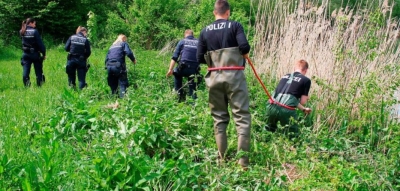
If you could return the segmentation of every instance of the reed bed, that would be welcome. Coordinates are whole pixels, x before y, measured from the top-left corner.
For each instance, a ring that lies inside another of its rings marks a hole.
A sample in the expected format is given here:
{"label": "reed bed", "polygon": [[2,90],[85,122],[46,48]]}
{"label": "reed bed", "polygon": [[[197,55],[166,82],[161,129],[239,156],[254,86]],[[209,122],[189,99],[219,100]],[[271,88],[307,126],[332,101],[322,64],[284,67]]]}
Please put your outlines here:
{"label": "reed bed", "polygon": [[345,6],[336,10],[329,10],[329,0],[319,4],[315,1],[300,0],[297,5],[295,1],[283,1],[275,2],[267,0],[260,0],[255,6],[256,12],[255,33],[253,47],[253,59],[259,72],[266,74],[267,78],[262,80],[267,82],[271,91],[278,79],[285,74],[293,71],[293,63],[300,58],[308,61],[310,65],[307,75],[312,78],[311,96],[310,103],[314,109],[314,131],[319,132],[321,128],[328,127],[331,132],[345,127],[346,133],[358,132],[371,126],[384,128],[391,124],[393,117],[397,117],[397,112],[392,112],[397,101],[398,94],[396,94],[399,78],[397,74],[399,61],[398,36],[398,22],[391,18],[391,9],[394,5],[388,5],[388,1],[383,1],[380,7],[372,6],[362,9],[358,7],[352,9]]}

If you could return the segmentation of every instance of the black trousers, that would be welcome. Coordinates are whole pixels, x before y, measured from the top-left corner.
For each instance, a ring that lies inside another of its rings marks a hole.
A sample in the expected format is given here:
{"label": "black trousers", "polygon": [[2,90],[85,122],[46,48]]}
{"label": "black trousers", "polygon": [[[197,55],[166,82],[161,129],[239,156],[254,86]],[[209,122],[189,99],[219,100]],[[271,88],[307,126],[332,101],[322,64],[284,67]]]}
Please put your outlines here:
{"label": "black trousers", "polygon": [[122,68],[120,69],[112,67],[107,67],[108,73],[107,80],[112,92],[112,94],[117,94],[118,90],[118,85],[120,89],[119,93],[119,97],[121,98],[124,97],[126,90],[129,84],[127,76],[127,73],[126,68],[124,71]]}
{"label": "black trousers", "polygon": [[198,68],[198,64],[191,64],[190,67],[186,66],[179,66],[175,68],[173,73],[174,75],[174,88],[177,92],[179,96],[179,101],[184,101],[185,97],[186,96],[182,87],[183,85],[183,77],[187,78],[189,89],[188,95],[194,99],[198,98],[195,92],[197,89],[196,77],[200,76]]}
{"label": "black trousers", "polygon": [[76,75],[77,73],[79,84],[79,88],[82,89],[87,85],[85,80],[86,76],[87,68],[86,64],[86,60],[78,59],[80,58],[72,58],[67,61],[66,72],[68,76],[68,81],[69,85],[75,87],[76,85]]}
{"label": "black trousers", "polygon": [[21,60],[21,64],[23,68],[23,82],[25,86],[29,86],[30,84],[30,73],[32,64],[33,64],[35,72],[36,78],[36,82],[38,86],[41,86],[44,80],[43,75],[43,61],[41,60],[39,52],[36,52],[32,53],[23,53]]}

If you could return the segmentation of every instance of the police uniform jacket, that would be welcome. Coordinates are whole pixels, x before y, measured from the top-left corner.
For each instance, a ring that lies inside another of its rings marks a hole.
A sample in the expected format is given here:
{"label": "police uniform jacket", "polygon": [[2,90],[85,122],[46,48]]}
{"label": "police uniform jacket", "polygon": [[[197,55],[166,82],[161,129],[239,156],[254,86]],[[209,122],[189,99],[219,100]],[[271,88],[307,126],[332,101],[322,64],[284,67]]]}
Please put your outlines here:
{"label": "police uniform jacket", "polygon": [[30,26],[27,26],[25,34],[22,35],[22,46],[25,47],[30,48],[34,48],[34,50],[39,52],[42,53],[43,56],[46,56],[46,49],[43,43],[38,31],[34,28]]}
{"label": "police uniform jacket", "polygon": [[129,46],[126,42],[121,42],[114,44],[109,48],[105,61],[106,66],[107,64],[107,62],[111,61],[120,62],[121,64],[125,64],[125,56],[127,56],[133,62],[135,61],[135,57]]}
{"label": "police uniform jacket", "polygon": [[67,41],[65,46],[65,50],[69,52],[71,55],[76,56],[84,56],[86,60],[91,54],[90,42],[89,41],[83,34],[84,33],[79,32],[78,34],[74,35],[71,36]]}
{"label": "police uniform jacket", "polygon": [[198,41],[197,39],[190,35],[180,41],[179,42],[176,47],[175,51],[172,57],[172,59],[176,62],[178,62],[178,58],[180,57],[180,62],[185,62],[198,63],[196,58]]}

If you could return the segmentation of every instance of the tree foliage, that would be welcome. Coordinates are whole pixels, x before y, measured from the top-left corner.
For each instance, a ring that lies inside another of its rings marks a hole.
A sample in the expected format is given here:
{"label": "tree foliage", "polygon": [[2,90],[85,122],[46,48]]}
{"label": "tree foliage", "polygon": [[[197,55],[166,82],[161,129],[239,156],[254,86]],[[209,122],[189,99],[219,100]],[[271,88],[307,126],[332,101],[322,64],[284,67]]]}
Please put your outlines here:
{"label": "tree foliage", "polygon": [[[78,25],[89,26],[91,43],[99,47],[103,47],[111,41],[120,33],[128,35],[129,39],[135,46],[139,46],[147,49],[159,49],[172,39],[182,38],[182,31],[188,28],[192,28],[197,36],[203,27],[213,21],[214,17],[212,12],[215,0],[96,0],[39,0],[35,1],[23,0],[0,0],[0,35],[3,42],[10,42],[12,37],[17,38],[22,21],[28,17],[36,18],[38,22],[37,26],[41,34],[63,42],[72,34],[73,34]],[[230,0],[231,8],[231,19],[241,22],[244,26],[247,33],[252,34],[251,27],[254,21],[257,10],[258,0],[247,1],[235,0]],[[349,8],[360,8],[373,5],[379,1],[375,0],[368,1],[354,0],[344,1],[340,0],[329,0],[329,10],[332,11],[341,7],[349,6]],[[394,4],[392,16],[397,18],[400,14],[400,0],[389,0],[389,5]],[[320,0],[306,0],[305,3],[317,2],[321,3],[326,1]]]}

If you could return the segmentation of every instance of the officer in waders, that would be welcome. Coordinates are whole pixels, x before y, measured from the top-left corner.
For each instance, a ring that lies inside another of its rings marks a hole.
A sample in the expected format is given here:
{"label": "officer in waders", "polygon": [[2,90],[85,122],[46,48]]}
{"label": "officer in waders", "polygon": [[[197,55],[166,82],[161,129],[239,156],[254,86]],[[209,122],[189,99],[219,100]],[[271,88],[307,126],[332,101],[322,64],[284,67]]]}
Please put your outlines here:
{"label": "officer in waders", "polygon": [[295,69],[294,73],[288,74],[282,77],[277,87],[273,96],[273,100],[269,100],[269,103],[267,103],[267,116],[266,114],[267,121],[266,130],[274,132],[277,130],[277,125],[279,121],[281,126],[286,126],[284,132],[289,133],[291,137],[297,136],[299,134],[299,130],[297,124],[296,125],[297,119],[296,108],[301,109],[304,113],[309,114],[312,110],[303,106],[308,101],[308,95],[311,85],[311,80],[305,76],[309,67],[308,63],[304,60],[298,60],[295,64]]}
{"label": "officer in waders", "polygon": [[124,95],[128,86],[127,69],[126,71],[125,55],[131,60],[133,64],[136,64],[136,60],[134,55],[127,43],[127,38],[124,34],[120,34],[115,41],[111,46],[108,51],[105,62],[106,67],[108,74],[107,80],[113,94],[117,94],[118,84],[120,88],[119,95],[121,99]]}
{"label": "officer in waders", "polygon": [[38,86],[41,86],[44,81],[43,68],[43,61],[46,57],[46,50],[38,31],[34,28],[36,28],[36,23],[35,19],[31,18],[27,18],[26,20],[22,22],[21,31],[20,29],[20,34],[22,38],[22,44],[23,54],[21,60],[21,64],[23,68],[23,82],[26,87],[30,86],[30,76],[29,78],[32,62],[33,64],[36,76],[36,82]]}
{"label": "officer in waders", "polygon": [[[225,0],[217,0],[214,6],[215,21],[211,24],[205,27],[200,33],[197,56],[199,63],[207,63],[208,67],[208,72],[205,77],[206,84],[209,91],[209,105],[214,122],[214,128],[215,136],[220,158],[224,159],[225,153],[227,149],[227,135],[226,131],[230,118],[228,110],[228,104],[230,105],[236,127],[238,139],[238,150],[249,152],[250,148],[250,139],[251,117],[249,110],[249,101],[248,90],[244,73],[244,59],[247,57],[250,50],[250,46],[246,38],[242,25],[237,22],[228,20],[230,13],[230,8],[229,3]],[[249,160],[246,154],[237,161],[245,170],[249,164]]]}
{"label": "officer in waders", "polygon": [[82,89],[87,86],[86,79],[86,74],[90,66],[87,64],[87,60],[91,53],[90,41],[86,38],[87,34],[87,28],[79,26],[76,31],[76,34],[71,36],[67,41],[65,47],[65,49],[68,53],[69,51],[67,64],[66,68],[66,72],[68,75],[68,80],[69,86],[76,88],[76,73],[77,73],[79,84],[79,89]]}
{"label": "officer in waders", "polygon": [[[187,77],[189,88],[189,94],[193,99],[197,99],[195,91],[197,90],[197,84],[195,80],[198,80],[202,78],[194,78],[200,76],[199,72],[200,70],[199,64],[196,57],[197,51],[198,40],[193,36],[193,30],[187,29],[184,33],[184,39],[180,41],[177,45],[171,60],[168,72],[167,73],[167,77],[173,74],[174,76],[174,88],[177,93],[178,91],[178,102],[184,101],[186,96],[183,90],[182,85],[183,77]],[[174,68],[175,63],[178,63],[178,66]],[[178,57],[180,59],[178,62]]]}

